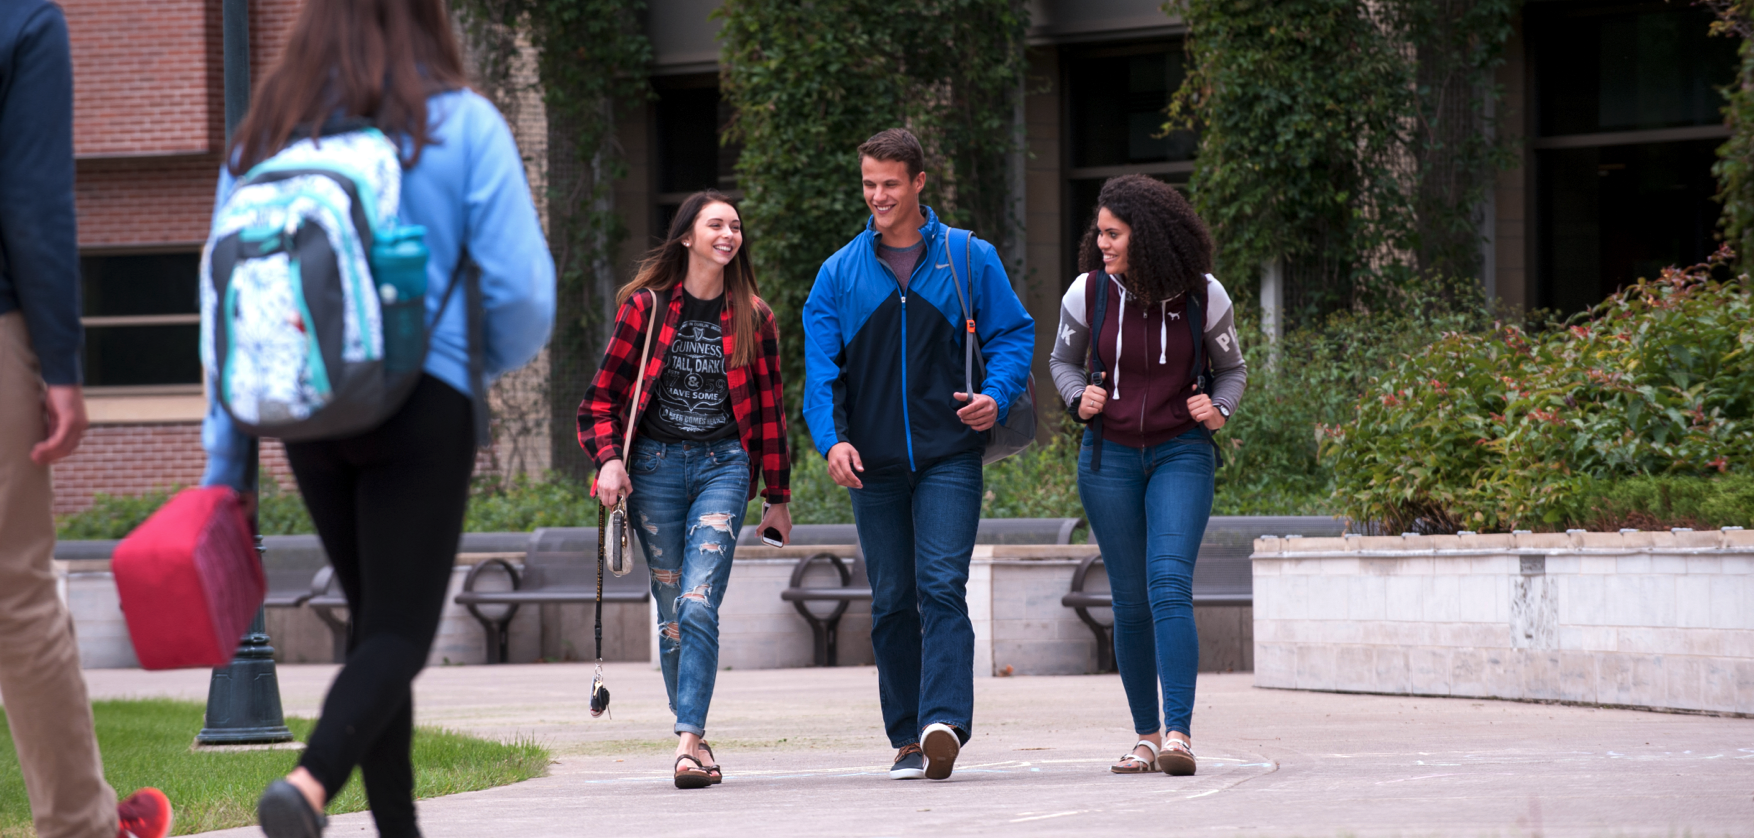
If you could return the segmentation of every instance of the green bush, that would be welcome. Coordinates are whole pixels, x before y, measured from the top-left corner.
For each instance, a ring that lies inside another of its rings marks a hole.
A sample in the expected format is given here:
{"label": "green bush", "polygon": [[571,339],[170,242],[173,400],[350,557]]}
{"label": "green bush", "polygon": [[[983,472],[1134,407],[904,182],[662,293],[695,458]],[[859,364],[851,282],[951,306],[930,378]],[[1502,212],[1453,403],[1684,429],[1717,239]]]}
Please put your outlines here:
{"label": "green bush", "polygon": [[[174,495],[182,487],[173,487],[133,496],[120,496],[98,493],[94,496],[92,505],[82,512],[57,517],[57,538],[61,540],[112,540],[124,538]],[[283,535],[315,532],[299,493],[282,490],[269,476],[259,499],[259,525],[263,535]]]}
{"label": "green bush", "polygon": [[1705,476],[1754,470],[1754,315],[1745,278],[1730,283],[1713,280],[1710,272],[1734,257],[1725,248],[1711,262],[1684,270],[1669,268],[1658,281],[1641,281],[1580,316],[1539,331],[1503,325],[1487,333],[1449,334],[1382,377],[1358,403],[1352,423],[1325,428],[1324,452],[1337,478],[1335,498],[1341,511],[1355,519],[1379,522],[1392,531],[1554,529],[1591,520],[1587,498],[1619,496],[1591,486],[1644,475]]}
{"label": "green bush", "polygon": [[1754,474],[1725,474],[1714,478],[1685,475],[1648,475],[1608,481],[1591,481],[1583,490],[1574,523],[1593,531],[1615,531],[1621,528],[1659,530],[1674,527],[1714,529],[1726,526],[1754,526]]}
{"label": "green bush", "polygon": [[464,528],[465,532],[526,532],[543,527],[595,527],[598,522],[598,504],[589,494],[589,486],[551,473],[545,481],[532,481],[520,474],[507,485],[495,479],[478,479],[472,487]]}
{"label": "green bush", "polygon": [[1239,323],[1249,367],[1248,388],[1235,415],[1217,437],[1226,450],[1226,463],[1218,475],[1214,514],[1245,515],[1333,514],[1340,511],[1333,497],[1332,468],[1320,457],[1320,428],[1347,421],[1372,380],[1449,332],[1481,330],[1492,325],[1487,304],[1474,282],[1427,280],[1395,292],[1394,304],[1372,314],[1338,312],[1310,327],[1289,331],[1273,347],[1252,320]]}

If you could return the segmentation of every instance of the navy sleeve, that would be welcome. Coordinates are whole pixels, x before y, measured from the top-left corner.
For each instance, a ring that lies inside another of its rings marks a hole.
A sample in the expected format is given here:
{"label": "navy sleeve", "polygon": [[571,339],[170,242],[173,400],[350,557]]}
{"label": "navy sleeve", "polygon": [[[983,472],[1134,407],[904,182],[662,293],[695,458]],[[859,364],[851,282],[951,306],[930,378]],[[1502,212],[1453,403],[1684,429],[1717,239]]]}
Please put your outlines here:
{"label": "navy sleeve", "polygon": [[46,2],[28,16],[12,45],[0,43],[0,313],[15,307],[23,313],[44,380],[51,385],[76,385],[82,383],[82,330],[74,192],[72,72],[68,30],[60,9]]}

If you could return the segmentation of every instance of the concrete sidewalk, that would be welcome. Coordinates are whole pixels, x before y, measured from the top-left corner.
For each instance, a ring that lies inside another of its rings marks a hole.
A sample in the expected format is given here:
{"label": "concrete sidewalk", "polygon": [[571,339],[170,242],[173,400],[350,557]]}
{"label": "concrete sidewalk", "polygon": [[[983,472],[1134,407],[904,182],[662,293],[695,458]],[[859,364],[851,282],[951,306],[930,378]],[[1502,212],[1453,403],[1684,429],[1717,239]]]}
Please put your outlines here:
{"label": "concrete sidewalk", "polygon": [[[669,781],[671,738],[660,675],[643,663],[605,666],[615,718],[589,719],[586,696],[590,665],[429,668],[417,683],[417,720],[492,737],[535,737],[556,753],[550,776],[511,786],[423,801],[419,816],[428,838],[690,835],[837,836],[1171,834],[1484,836],[1754,835],[1754,720],[1475,700],[1383,697],[1254,689],[1250,674],[1200,675],[1194,742],[1201,761],[1195,777],[1111,776],[1106,769],[1134,740],[1117,676],[977,679],[975,732],[950,782],[890,782],[872,668],[733,671],[720,673],[709,733],[727,778],[721,787],[681,793]],[[207,673],[89,670],[93,697],[205,697]],[[315,715],[334,666],[282,666],[279,671],[288,715]],[[376,834],[367,813],[334,817],[331,836]],[[260,835],[253,827],[210,835]]]}

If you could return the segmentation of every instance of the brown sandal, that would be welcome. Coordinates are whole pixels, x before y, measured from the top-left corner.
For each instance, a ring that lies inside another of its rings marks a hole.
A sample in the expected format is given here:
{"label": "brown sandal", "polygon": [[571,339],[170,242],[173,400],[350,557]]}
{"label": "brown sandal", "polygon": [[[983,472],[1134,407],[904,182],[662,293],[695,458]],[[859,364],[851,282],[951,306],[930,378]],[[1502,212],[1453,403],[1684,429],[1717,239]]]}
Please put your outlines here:
{"label": "brown sandal", "polygon": [[[677,757],[675,763],[674,784],[677,789],[697,789],[706,787],[712,783],[711,777],[699,760],[692,756],[684,754]],[[684,761],[693,763],[693,767],[684,766]]]}
{"label": "brown sandal", "polygon": [[706,752],[708,758],[712,763],[703,766],[711,778],[711,784],[721,784],[723,779],[722,771],[716,760],[716,756],[713,752],[709,744],[702,739],[699,743],[700,749]]}

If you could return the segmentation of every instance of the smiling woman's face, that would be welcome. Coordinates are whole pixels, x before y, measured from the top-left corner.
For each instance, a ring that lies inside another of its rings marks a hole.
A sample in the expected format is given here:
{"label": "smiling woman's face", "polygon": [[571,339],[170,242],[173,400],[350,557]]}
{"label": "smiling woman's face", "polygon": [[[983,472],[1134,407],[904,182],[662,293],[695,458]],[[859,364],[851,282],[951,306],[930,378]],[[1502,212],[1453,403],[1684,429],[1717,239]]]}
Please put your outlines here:
{"label": "smiling woman's face", "polygon": [[1105,272],[1111,275],[1124,275],[1128,269],[1128,248],[1131,230],[1131,226],[1120,220],[1105,207],[1100,209],[1097,218],[1098,233],[1097,238],[1098,247],[1101,253]]}
{"label": "smiling woman's face", "polygon": [[723,202],[713,202],[702,208],[696,218],[689,238],[682,243],[690,252],[690,259],[704,259],[723,267],[731,262],[742,245],[743,239],[740,217],[735,209]]}

